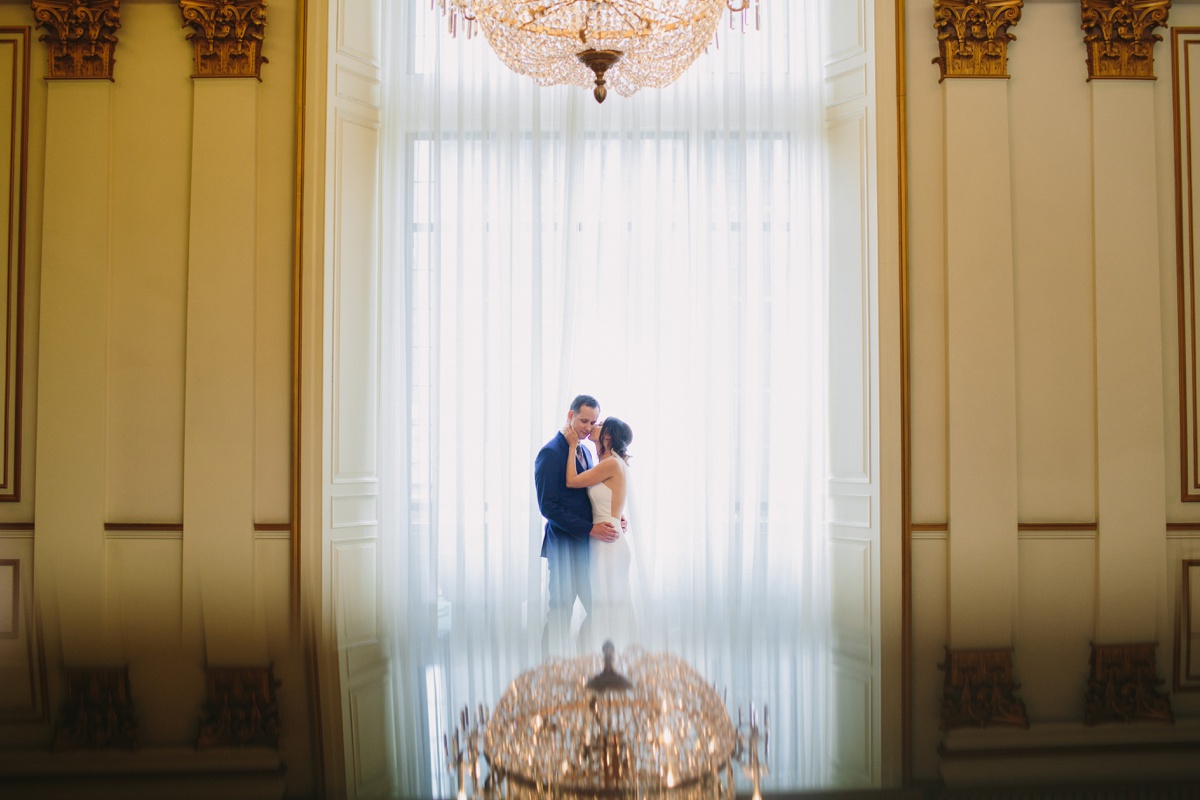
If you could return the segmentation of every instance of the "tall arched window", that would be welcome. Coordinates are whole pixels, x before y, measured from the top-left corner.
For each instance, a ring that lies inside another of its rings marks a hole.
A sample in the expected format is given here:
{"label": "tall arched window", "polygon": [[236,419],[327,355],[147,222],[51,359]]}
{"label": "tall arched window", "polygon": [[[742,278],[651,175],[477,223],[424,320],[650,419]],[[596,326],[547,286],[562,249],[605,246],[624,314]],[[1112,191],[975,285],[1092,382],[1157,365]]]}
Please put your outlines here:
{"label": "tall arched window", "polygon": [[384,325],[385,585],[388,589],[401,787],[408,796],[449,795],[439,763],[440,737],[462,706],[493,705],[513,677],[539,661],[546,590],[532,463],[539,448],[563,425],[571,397],[586,392],[632,426],[630,536],[636,540],[645,605],[644,646],[681,655],[727,695],[730,707],[771,706],[775,789],[824,785],[830,774],[825,714],[828,653],[825,508],[827,388],[826,296],[818,21],[813,2],[771,2],[760,31],[729,31],[674,85],[596,104],[589,90],[541,86],[507,71],[482,40],[453,40],[427,3],[387,3],[390,62],[385,81]]}

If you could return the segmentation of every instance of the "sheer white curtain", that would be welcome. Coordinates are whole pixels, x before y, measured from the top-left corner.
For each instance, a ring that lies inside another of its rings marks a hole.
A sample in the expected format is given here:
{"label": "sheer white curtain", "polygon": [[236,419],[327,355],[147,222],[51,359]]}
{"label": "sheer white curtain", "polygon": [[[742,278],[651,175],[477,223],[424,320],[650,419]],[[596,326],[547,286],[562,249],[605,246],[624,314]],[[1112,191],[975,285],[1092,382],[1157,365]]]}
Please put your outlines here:
{"label": "sheer white curtain", "polygon": [[510,680],[539,661],[545,592],[540,548],[543,526],[533,489],[533,457],[563,424],[571,397],[586,392],[632,426],[630,531],[642,557],[650,613],[643,632],[647,647],[680,654],[728,696],[729,707],[770,706],[774,789],[827,783],[825,528],[825,296],[816,3],[769,1],[761,31],[719,31],[719,42],[674,85],[596,104],[588,89],[539,86],[504,69],[483,40],[452,39],[429,3],[391,2],[387,31],[386,275],[388,454],[385,514],[401,791],[410,796],[451,793],[438,756],[440,738],[461,707],[493,706]]}

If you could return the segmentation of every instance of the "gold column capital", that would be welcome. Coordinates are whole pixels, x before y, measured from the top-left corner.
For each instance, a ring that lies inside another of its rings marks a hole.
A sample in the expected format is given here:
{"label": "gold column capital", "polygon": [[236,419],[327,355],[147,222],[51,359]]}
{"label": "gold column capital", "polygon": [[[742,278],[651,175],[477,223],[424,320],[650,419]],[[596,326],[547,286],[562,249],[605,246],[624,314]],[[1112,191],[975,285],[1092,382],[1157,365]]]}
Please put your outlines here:
{"label": "gold column capital", "polygon": [[261,80],[260,71],[262,63],[269,61],[261,53],[266,23],[264,0],[179,0],[185,26],[193,29],[186,36],[194,45],[194,77],[253,77]]}
{"label": "gold column capital", "polygon": [[934,0],[935,20],[940,56],[932,61],[941,67],[941,80],[951,77],[984,77],[1007,78],[1007,43],[1017,38],[1007,30],[1019,21],[1024,0]]}
{"label": "gold column capital", "polygon": [[1171,0],[1081,0],[1082,28],[1085,32],[1084,41],[1087,46],[1088,79],[1155,79],[1153,61],[1154,44],[1163,39],[1154,29],[1166,26]]}
{"label": "gold column capital", "polygon": [[117,39],[115,32],[120,27],[119,14],[119,0],[32,0],[32,7],[37,27],[47,30],[38,40],[49,42],[48,78],[73,79],[113,79],[114,56]]}

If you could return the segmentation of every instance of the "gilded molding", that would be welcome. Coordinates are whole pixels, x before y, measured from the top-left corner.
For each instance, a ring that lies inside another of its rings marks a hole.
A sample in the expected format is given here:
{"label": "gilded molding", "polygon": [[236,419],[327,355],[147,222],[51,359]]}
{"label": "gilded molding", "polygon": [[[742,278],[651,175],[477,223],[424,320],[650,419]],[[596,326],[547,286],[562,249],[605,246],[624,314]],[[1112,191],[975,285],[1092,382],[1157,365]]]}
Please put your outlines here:
{"label": "gilded molding", "polygon": [[984,77],[1007,78],[1007,43],[1017,38],[1007,30],[1019,21],[1024,0],[934,0],[935,20],[940,56],[933,61],[941,68],[941,79],[964,77]]}
{"label": "gilded molding", "polygon": [[119,12],[119,0],[31,0],[37,27],[47,30],[39,39],[49,44],[48,78],[67,79],[113,79],[114,56],[117,39],[115,32],[120,27]]}
{"label": "gilded molding", "polygon": [[1029,723],[1024,703],[1013,694],[1020,684],[1014,683],[1010,648],[983,650],[951,650],[946,647],[946,661],[938,667],[945,671],[941,709],[940,729],[945,730],[964,727],[985,727],[993,725],[1028,727]]}
{"label": "gilded molding", "polygon": [[266,23],[264,0],[179,0],[185,26],[193,29],[186,36],[194,45],[194,77],[252,77],[261,80],[260,71],[262,64],[268,61],[261,53]]}
{"label": "gilded molding", "polygon": [[1164,682],[1157,678],[1155,659],[1156,644],[1152,643],[1093,645],[1090,661],[1091,667],[1085,698],[1085,726],[1108,722],[1126,722],[1147,721],[1173,723],[1174,719],[1168,696],[1159,695],[1157,687]]}
{"label": "gilded molding", "polygon": [[1158,27],[1166,27],[1171,0],[1081,0],[1082,28],[1085,32],[1084,41],[1087,46],[1088,81],[1096,78],[1119,79],[1155,79],[1153,58],[1154,44],[1163,38],[1154,31]]}

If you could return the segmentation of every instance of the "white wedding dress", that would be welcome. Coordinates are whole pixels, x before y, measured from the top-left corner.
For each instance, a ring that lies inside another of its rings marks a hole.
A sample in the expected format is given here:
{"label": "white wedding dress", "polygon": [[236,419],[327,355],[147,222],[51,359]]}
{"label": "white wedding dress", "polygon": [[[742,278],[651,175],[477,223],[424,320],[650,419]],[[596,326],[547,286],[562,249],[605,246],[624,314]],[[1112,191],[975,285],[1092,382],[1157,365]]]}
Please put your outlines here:
{"label": "white wedding dress", "polygon": [[[583,627],[585,652],[599,652],[605,641],[612,641],[619,652],[638,641],[638,621],[631,582],[633,571],[633,553],[628,536],[623,534],[612,543],[591,539],[589,546],[589,573],[591,588],[591,608]],[[593,513],[593,524],[608,520],[621,532],[620,519],[612,515],[612,492],[606,484],[600,483],[587,487]]]}

